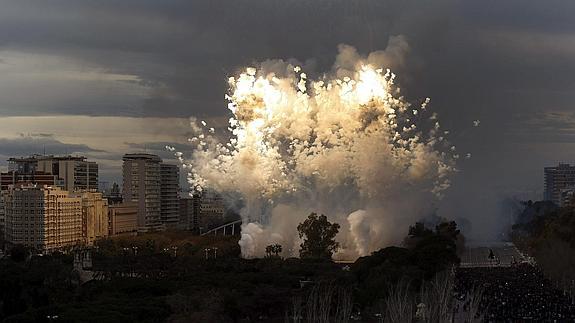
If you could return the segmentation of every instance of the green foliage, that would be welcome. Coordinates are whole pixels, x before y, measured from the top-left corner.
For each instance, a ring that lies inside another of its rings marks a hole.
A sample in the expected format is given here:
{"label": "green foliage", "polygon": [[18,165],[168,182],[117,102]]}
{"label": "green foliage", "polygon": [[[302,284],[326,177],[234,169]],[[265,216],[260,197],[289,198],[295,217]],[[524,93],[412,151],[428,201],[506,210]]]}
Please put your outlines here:
{"label": "green foliage", "polygon": [[536,202],[531,204],[526,204],[526,207],[522,214],[536,214],[530,217],[530,221],[522,222],[518,223],[513,226],[512,236],[517,244],[529,251],[534,251],[547,241],[555,240],[565,242],[575,249],[575,210],[573,207],[559,208],[543,208],[541,202]]}
{"label": "green foliage", "polygon": [[[352,302],[361,309],[384,297],[390,288],[401,279],[415,280],[414,286],[435,271],[445,267],[454,259],[451,234],[426,234],[413,249],[389,247],[359,259],[349,270],[342,270],[344,265],[332,262],[326,255],[335,251],[334,238],[340,226],[328,222],[324,216],[313,215],[299,227],[323,240],[323,252],[311,249],[311,255],[322,255],[317,258],[279,258],[282,247],[278,244],[268,246],[268,254],[273,255],[264,259],[240,259],[237,238],[186,236],[180,233],[154,233],[136,237],[100,240],[92,254],[94,268],[98,273],[98,279],[80,284],[78,275],[72,268],[73,255],[57,253],[45,256],[34,256],[28,261],[16,262],[8,257],[0,260],[0,321],[15,322],[28,322],[45,321],[48,315],[58,315],[60,321],[77,322],[186,322],[281,321],[297,302],[306,316],[309,301],[313,299],[318,302],[325,299],[324,293],[332,293],[333,314],[340,310],[338,303],[347,304],[343,312],[347,318]],[[204,248],[218,248],[218,259],[205,259]],[[170,248],[177,247],[177,254]]]}
{"label": "green foliage", "polygon": [[449,221],[443,220],[435,226],[435,231],[428,228],[422,223],[418,222],[409,228],[408,236],[404,239],[404,244],[407,248],[412,249],[416,248],[421,242],[429,239],[433,237],[440,236],[446,239],[444,242],[453,241],[457,253],[463,251],[465,240],[463,236],[460,232],[455,221]]}
{"label": "green foliage", "polygon": [[459,263],[455,240],[439,234],[428,237],[418,242],[415,248],[412,250],[416,264],[424,272],[426,280],[432,278],[436,273],[446,269],[450,265]]}
{"label": "green foliage", "polygon": [[266,253],[267,257],[273,257],[271,256],[279,257],[279,255],[282,251],[282,246],[279,244],[275,244],[271,245],[268,245],[266,248]]}
{"label": "green foliage", "polygon": [[460,230],[457,229],[457,225],[455,221],[448,221],[450,222],[445,221],[440,223],[436,226],[436,232],[437,234],[455,242],[460,234]]}
{"label": "green foliage", "polygon": [[429,229],[421,222],[416,222],[414,226],[410,226],[408,234],[409,237],[416,238],[424,238],[433,235],[433,231]]}
{"label": "green foliage", "polygon": [[456,245],[460,235],[455,222],[444,222],[437,225],[435,232],[427,228],[420,222],[410,227],[406,241],[407,248],[393,247],[388,247],[375,252],[369,256],[358,259],[352,267],[352,271],[356,277],[359,285],[356,296],[358,301],[365,306],[375,305],[379,300],[385,299],[397,283],[401,281],[408,281],[413,289],[417,290],[425,280],[430,279],[440,272],[459,262]]}
{"label": "green foliage", "polygon": [[549,202],[528,202],[513,228],[511,235],[515,244],[521,249],[535,258],[539,266],[551,280],[566,292],[575,294],[575,287],[570,282],[575,280],[575,210],[573,206],[558,208]]}
{"label": "green foliage", "polygon": [[325,215],[318,216],[316,213],[311,213],[305,221],[299,224],[297,228],[300,237],[303,241],[301,245],[300,254],[301,259],[302,258],[331,259],[333,253],[339,248],[339,244],[335,241],[335,237],[339,231],[340,226],[336,223],[330,223]]}

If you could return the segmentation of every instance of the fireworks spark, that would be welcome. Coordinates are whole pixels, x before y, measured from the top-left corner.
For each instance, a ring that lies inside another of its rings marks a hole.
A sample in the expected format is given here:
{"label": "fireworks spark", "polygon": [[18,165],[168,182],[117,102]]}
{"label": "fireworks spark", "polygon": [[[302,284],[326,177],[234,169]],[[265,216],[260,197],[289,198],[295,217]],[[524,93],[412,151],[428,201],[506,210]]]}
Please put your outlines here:
{"label": "fireworks spark", "polygon": [[[208,187],[222,193],[232,193],[244,201],[241,247],[244,257],[260,256],[269,243],[281,243],[288,247],[286,252],[297,250],[298,238],[295,228],[300,220],[312,211],[323,212],[342,226],[340,254],[346,257],[358,257],[377,249],[390,242],[389,225],[402,217],[412,219],[410,215],[430,207],[450,185],[449,176],[455,169],[456,151],[445,138],[448,132],[441,129],[435,113],[430,112],[430,100],[426,99],[415,108],[401,96],[393,72],[360,61],[353,75],[332,79],[326,76],[311,81],[299,66],[287,65],[283,76],[252,68],[229,80],[228,108],[232,115],[229,121],[231,140],[223,144],[213,135],[214,131],[205,121],[193,126],[197,133],[188,141],[195,147],[191,158],[183,162],[188,174],[188,182],[198,192]],[[422,206],[415,210],[412,205]]]}

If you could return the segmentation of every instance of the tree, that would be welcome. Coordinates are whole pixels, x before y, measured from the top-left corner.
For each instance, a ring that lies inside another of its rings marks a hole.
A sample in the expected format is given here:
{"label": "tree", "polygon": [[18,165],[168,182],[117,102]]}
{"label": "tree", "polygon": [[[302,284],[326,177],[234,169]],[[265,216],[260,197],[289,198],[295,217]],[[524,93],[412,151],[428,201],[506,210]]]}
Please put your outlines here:
{"label": "tree", "polygon": [[276,243],[277,244],[269,245],[266,248],[266,253],[268,257],[272,257],[272,255],[276,257],[279,257],[279,255],[282,251],[282,247],[281,245]]}
{"label": "tree", "polygon": [[456,241],[461,231],[457,229],[457,225],[455,221],[445,222],[447,221],[439,223],[436,227],[436,233],[445,237],[454,240],[452,241]]}
{"label": "tree", "polygon": [[432,235],[433,233],[431,230],[425,227],[424,223],[420,222],[416,222],[414,226],[410,226],[408,236],[416,238],[423,238]]}
{"label": "tree", "polygon": [[26,260],[29,255],[29,250],[26,246],[19,244],[15,244],[12,248],[10,252],[11,258],[13,261],[18,262],[22,262]]}
{"label": "tree", "polygon": [[465,237],[461,234],[459,229],[457,227],[457,223],[454,221],[445,221],[440,223],[436,227],[436,233],[455,242],[457,250],[457,254],[460,255],[464,252],[465,248]]}
{"label": "tree", "polygon": [[433,235],[433,231],[427,228],[424,223],[420,222],[416,222],[414,225],[409,227],[409,231],[407,236],[404,240],[404,244],[407,248],[412,249],[416,246],[417,243],[423,239]]}
{"label": "tree", "polygon": [[339,248],[339,243],[335,242],[335,237],[339,231],[340,225],[336,223],[330,223],[325,215],[318,216],[316,213],[311,213],[306,220],[298,225],[297,229],[299,233],[299,237],[303,240],[300,251],[300,258],[308,258],[331,259],[333,253]]}

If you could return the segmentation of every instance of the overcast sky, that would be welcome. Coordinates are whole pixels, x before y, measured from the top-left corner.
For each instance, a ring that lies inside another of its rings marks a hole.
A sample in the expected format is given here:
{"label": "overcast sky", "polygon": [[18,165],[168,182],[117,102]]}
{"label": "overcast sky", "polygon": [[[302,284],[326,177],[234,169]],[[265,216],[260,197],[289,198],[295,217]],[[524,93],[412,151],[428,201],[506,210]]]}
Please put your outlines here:
{"label": "overcast sky", "polygon": [[[410,48],[403,65],[397,67],[398,82],[409,99],[415,102],[429,96],[444,125],[452,131],[452,139],[462,152],[472,152],[473,158],[462,163],[453,187],[441,207],[451,213],[493,212],[502,198],[516,196],[538,198],[542,192],[542,167],[561,161],[575,161],[575,34],[575,1],[545,0],[424,1],[394,0],[155,0],[36,0],[0,0],[0,158],[42,152],[83,154],[101,163],[103,180],[118,180],[122,153],[146,150],[169,157],[163,150],[166,143],[186,143],[187,117],[194,116],[217,121],[226,118],[224,97],[227,77],[249,64],[271,58],[295,58],[319,73],[331,67],[340,43],[355,46],[362,54],[385,48],[390,36],[403,35]],[[474,119],[482,120],[479,128],[472,128]]]}

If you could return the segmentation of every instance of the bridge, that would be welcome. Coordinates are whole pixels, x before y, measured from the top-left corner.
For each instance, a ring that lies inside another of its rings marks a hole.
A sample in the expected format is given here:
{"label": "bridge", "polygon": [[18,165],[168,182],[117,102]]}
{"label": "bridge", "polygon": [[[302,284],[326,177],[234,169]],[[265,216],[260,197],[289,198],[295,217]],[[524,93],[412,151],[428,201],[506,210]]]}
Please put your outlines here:
{"label": "bridge", "polygon": [[240,227],[242,223],[242,220],[238,220],[236,221],[230,222],[212,229],[201,234],[201,236],[210,235],[208,234],[218,235],[218,232],[219,233],[223,235],[235,235],[236,233],[236,225],[237,227],[237,233],[241,232],[240,231]]}

